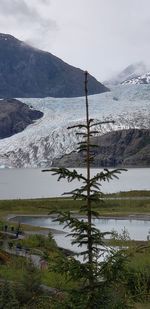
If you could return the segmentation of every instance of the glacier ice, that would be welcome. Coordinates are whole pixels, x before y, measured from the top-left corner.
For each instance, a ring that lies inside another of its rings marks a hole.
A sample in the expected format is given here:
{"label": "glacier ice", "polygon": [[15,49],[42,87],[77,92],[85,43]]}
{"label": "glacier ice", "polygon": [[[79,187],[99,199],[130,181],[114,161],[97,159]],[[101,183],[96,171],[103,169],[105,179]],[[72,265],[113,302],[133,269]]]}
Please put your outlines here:
{"label": "glacier ice", "polygon": [[[52,98],[32,99],[18,98],[23,102],[43,112],[44,114],[43,118],[34,122],[23,131],[8,138],[0,140],[0,166],[7,167],[49,167],[54,157],[59,157],[76,149],[77,136],[75,130],[67,130],[68,126],[85,121],[85,99],[83,98],[64,98],[58,99]],[[89,105],[90,117],[99,120],[115,120],[115,125],[109,124],[99,127],[100,134],[114,130],[132,128],[150,128],[150,85],[121,85],[112,88],[112,91],[101,94],[89,96]],[[118,100],[113,100],[115,96]]]}

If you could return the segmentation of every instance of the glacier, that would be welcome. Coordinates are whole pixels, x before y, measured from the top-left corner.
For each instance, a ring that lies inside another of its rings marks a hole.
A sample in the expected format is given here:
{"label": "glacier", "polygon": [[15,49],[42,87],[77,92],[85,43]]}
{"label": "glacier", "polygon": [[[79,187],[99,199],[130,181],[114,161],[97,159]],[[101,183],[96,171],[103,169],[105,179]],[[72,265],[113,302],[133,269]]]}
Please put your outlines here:
{"label": "glacier", "polygon": [[[23,131],[8,138],[0,140],[0,167],[19,167],[50,167],[54,157],[59,157],[76,149],[79,138],[76,134],[76,130],[67,130],[68,127],[85,121],[85,101],[84,97],[78,98],[46,98],[42,99],[28,98],[17,98],[21,101],[43,112],[44,114],[43,118],[34,122]],[[114,120],[116,124],[106,124],[102,126],[99,126],[99,135],[113,130],[133,128],[150,128],[150,85],[120,85],[112,88],[110,92],[89,96],[89,106],[90,118],[93,118],[99,121]]]}

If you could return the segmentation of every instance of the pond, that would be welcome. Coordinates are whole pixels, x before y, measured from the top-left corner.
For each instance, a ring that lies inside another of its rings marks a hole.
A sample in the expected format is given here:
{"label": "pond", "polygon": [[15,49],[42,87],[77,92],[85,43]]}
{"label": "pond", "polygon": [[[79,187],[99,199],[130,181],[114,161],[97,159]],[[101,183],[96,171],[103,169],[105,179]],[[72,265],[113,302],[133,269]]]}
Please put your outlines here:
{"label": "pond", "polygon": [[[119,234],[125,231],[125,233],[129,234],[130,238],[130,239],[139,240],[147,240],[147,236],[150,235],[150,219],[145,220],[143,219],[136,219],[131,216],[128,218],[98,218],[93,220],[93,222],[97,228],[103,232],[109,231],[110,232],[113,230],[117,231]],[[49,216],[19,216],[10,219],[16,222],[23,223],[31,225],[36,226],[52,229],[53,234],[58,246],[62,247],[66,249],[72,250],[76,252],[79,252],[79,248],[76,246],[72,246],[71,243],[71,239],[70,237],[66,237],[68,232],[69,232],[69,229],[64,229],[64,225],[61,225],[51,217]],[[80,218],[84,220],[86,219],[84,218]]]}

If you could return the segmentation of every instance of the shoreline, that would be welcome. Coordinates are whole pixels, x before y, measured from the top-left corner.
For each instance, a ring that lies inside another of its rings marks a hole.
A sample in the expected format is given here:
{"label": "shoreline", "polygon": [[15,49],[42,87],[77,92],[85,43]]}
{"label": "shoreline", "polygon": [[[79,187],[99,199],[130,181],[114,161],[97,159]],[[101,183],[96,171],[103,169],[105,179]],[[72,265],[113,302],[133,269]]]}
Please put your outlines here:
{"label": "shoreline", "polygon": [[[58,247],[62,249],[63,250],[67,250],[73,254],[73,255],[77,253],[78,253],[75,248],[73,251],[71,246],[69,245],[66,246],[66,242],[62,241],[62,236],[65,240],[65,236],[69,233],[62,229],[60,230],[58,226],[55,230],[55,228],[51,227],[51,223],[49,227],[39,226],[41,225],[35,225],[31,223],[26,222],[22,222],[18,220],[17,221],[17,215],[12,214],[8,214],[6,218],[9,222],[10,223],[17,223],[21,225],[21,229],[23,230],[24,234],[25,237],[31,235],[35,235],[37,234],[47,236],[51,232],[54,238],[57,243]],[[114,216],[99,216],[98,219],[111,220],[130,220],[132,223],[132,220],[139,220],[143,221],[148,222],[150,223],[150,215],[136,214],[137,215],[119,216],[120,217]],[[50,215],[31,215],[33,214],[28,215],[24,214],[25,215],[20,215],[18,216],[19,218],[23,217],[42,218],[40,219],[49,218],[53,219],[56,218],[56,214]],[[139,243],[144,243],[147,241],[146,238],[142,239],[132,239],[130,240]],[[79,218],[85,218],[85,216],[75,213],[75,216]]]}
{"label": "shoreline", "polygon": [[[139,220],[150,221],[150,213],[146,214],[142,213],[141,214],[137,214],[121,215],[110,215],[104,215],[100,216],[100,215],[96,217],[93,217],[93,220],[98,219],[119,220]],[[24,217],[41,218],[53,218],[53,219],[57,218],[57,214],[49,214],[51,215],[43,214],[44,215],[40,214],[35,215],[31,214],[9,214],[11,215],[7,215],[5,219],[9,221],[15,222],[17,222],[11,219],[15,219],[17,217]],[[77,218],[87,218],[85,217],[87,216],[76,213],[71,213]],[[25,224],[24,222],[23,224]]]}

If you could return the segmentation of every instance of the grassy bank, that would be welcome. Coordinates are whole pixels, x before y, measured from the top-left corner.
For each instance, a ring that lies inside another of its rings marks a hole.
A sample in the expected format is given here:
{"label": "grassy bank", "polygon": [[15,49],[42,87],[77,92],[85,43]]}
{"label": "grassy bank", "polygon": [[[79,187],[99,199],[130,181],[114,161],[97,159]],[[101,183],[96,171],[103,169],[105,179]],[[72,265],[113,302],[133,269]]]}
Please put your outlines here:
{"label": "grassy bank", "polygon": [[[0,200],[0,217],[1,219],[11,214],[29,214],[44,215],[48,214],[52,212],[65,211],[69,210],[72,211],[78,211],[80,206],[82,202],[81,200],[75,201],[77,200],[72,200],[68,198],[51,198],[47,199],[39,199],[17,200]],[[124,216],[134,214],[136,215],[141,214],[150,214],[150,191],[132,191],[130,192],[123,192],[119,194],[115,195],[109,195],[105,196],[103,200],[99,201],[95,206],[95,208],[99,213],[100,215],[107,216]]]}
{"label": "grassy bank", "polygon": [[150,191],[148,190],[133,190],[129,191],[123,191],[116,193],[112,193],[105,195],[108,197],[126,197],[130,198],[128,197],[134,198],[132,197],[136,198],[141,197],[139,198],[144,197],[150,197]]}

